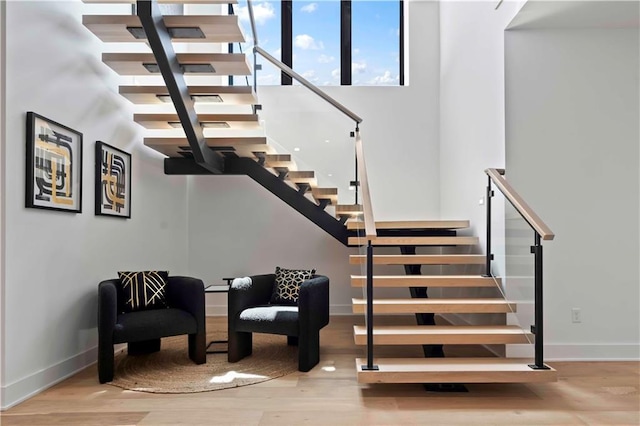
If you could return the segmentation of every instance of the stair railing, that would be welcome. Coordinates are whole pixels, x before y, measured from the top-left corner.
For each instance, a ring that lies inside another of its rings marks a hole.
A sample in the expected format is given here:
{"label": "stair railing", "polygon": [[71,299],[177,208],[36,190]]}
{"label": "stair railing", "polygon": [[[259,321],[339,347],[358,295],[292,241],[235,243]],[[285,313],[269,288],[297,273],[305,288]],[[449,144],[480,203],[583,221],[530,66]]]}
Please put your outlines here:
{"label": "stair railing", "polygon": [[534,256],[534,323],[531,327],[531,331],[535,337],[535,363],[528,366],[533,369],[550,369],[544,363],[543,302],[543,251],[541,240],[553,240],[555,235],[551,230],[502,175],[506,174],[504,169],[489,168],[484,171],[488,177],[488,182],[486,190],[486,227],[487,231],[485,276],[492,276],[491,269],[491,264],[493,257],[491,246],[491,222],[492,205],[491,200],[494,195],[492,184],[496,186],[534,232],[534,244],[529,248]]}
{"label": "stair railing", "polygon": [[378,368],[373,362],[373,296],[373,249],[372,240],[376,238],[377,234],[373,210],[365,160],[362,140],[359,129],[356,129],[355,135],[356,157],[358,178],[361,189],[365,238],[367,242],[366,255],[366,316],[367,338],[367,364],[362,366],[362,370],[378,370]]}

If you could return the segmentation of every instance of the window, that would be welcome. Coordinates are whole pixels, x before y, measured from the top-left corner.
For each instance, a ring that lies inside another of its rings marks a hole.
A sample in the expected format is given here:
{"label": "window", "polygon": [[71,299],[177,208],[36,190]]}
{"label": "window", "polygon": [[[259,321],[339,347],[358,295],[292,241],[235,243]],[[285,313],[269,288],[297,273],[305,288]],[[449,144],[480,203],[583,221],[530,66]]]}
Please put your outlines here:
{"label": "window", "polygon": [[[311,82],[317,85],[403,85],[402,29],[402,0],[355,0],[349,1],[327,0],[306,1],[288,0],[261,0],[253,3],[260,46]],[[258,84],[292,84],[291,79],[281,74],[278,69],[267,61],[259,58],[263,68],[258,74]],[[245,3],[238,8],[245,33],[249,37],[251,33],[247,7]],[[247,46],[251,48],[252,40],[248,40]]]}

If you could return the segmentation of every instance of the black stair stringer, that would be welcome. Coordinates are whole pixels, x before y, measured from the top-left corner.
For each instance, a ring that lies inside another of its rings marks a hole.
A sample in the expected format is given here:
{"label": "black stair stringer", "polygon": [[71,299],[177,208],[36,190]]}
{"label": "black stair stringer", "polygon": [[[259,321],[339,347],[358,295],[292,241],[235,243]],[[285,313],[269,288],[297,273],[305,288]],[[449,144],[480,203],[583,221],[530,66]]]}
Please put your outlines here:
{"label": "black stair stringer", "polygon": [[224,173],[234,175],[246,175],[268,190],[297,211],[347,247],[348,244],[348,238],[351,234],[347,227],[302,194],[297,190],[289,186],[281,179],[271,173],[252,159],[239,157],[241,158],[227,158],[225,162],[225,168]]}
{"label": "black stair stringer", "polygon": [[[444,345],[433,344],[429,345],[422,345],[425,357],[429,358],[433,357],[434,358],[444,357],[443,346]],[[419,325],[435,325],[435,317],[433,313],[415,313],[416,320]],[[412,298],[428,298],[428,287],[410,287],[410,293]],[[406,275],[421,275],[421,269],[422,265],[404,265]],[[416,255],[416,246],[400,246],[401,254],[406,255]]]}

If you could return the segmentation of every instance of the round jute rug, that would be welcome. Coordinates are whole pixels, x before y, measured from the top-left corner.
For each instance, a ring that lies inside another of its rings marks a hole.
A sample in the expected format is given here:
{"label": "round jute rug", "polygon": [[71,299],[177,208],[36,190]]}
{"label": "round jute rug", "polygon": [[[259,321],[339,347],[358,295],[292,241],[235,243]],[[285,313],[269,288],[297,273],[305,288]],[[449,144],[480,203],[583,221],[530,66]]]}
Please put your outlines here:
{"label": "round jute rug", "polygon": [[[194,364],[188,357],[187,335],[161,339],[161,351],[146,355],[128,356],[126,351],[116,355],[114,365],[115,370],[114,379],[110,384],[130,390],[154,393],[190,393],[210,391],[249,385],[259,383],[289,374],[297,371],[297,348],[287,345],[286,336],[253,333],[253,351],[251,355],[236,363],[227,363],[227,353],[217,354],[207,354],[207,363],[199,365]],[[226,331],[208,326],[206,341],[226,339]],[[226,349],[226,344],[214,345],[219,348]]]}

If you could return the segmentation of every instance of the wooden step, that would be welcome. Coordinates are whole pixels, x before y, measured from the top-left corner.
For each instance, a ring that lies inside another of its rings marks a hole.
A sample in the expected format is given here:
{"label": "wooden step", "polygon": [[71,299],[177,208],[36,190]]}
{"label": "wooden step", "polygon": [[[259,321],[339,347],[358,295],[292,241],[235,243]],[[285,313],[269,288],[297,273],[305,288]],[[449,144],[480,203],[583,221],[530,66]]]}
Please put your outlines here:
{"label": "wooden step", "polygon": [[[380,288],[384,287],[390,288],[427,287],[495,287],[501,284],[501,278],[485,277],[477,275],[393,275],[373,276],[373,287]],[[361,288],[366,286],[366,276],[356,275],[351,275],[351,286]]]}
{"label": "wooden step", "polygon": [[[251,86],[188,86],[189,92],[196,104],[203,103],[215,103],[227,105],[250,105],[259,103],[255,94]],[[120,86],[119,91],[120,94],[135,104],[156,104],[171,103],[168,90],[165,86]]]}
{"label": "wooden step", "polygon": [[264,167],[271,168],[279,171],[286,170],[297,170],[297,166],[289,154],[272,154],[265,156],[265,160]]}
{"label": "wooden step", "polygon": [[298,184],[302,184],[307,185],[312,188],[317,187],[317,182],[314,171],[290,171],[287,176],[287,179],[293,183]]}
{"label": "wooden step", "polygon": [[[373,246],[399,246],[403,245],[420,246],[428,246],[461,245],[475,245],[479,244],[479,239],[476,237],[449,237],[445,236],[425,237],[418,237],[403,236],[399,237],[377,237],[370,239]],[[369,239],[361,237],[348,237],[348,244],[354,246],[367,245]]]}
{"label": "wooden step", "polygon": [[[430,221],[376,221],[376,229],[410,229],[414,230],[429,229],[454,229],[469,228],[469,220],[432,220]],[[346,227],[350,230],[364,229],[364,222],[357,220],[349,220]]]}
{"label": "wooden step", "polygon": [[[221,43],[244,42],[245,39],[240,29],[237,16],[233,15],[164,15],[163,19],[166,27],[171,31],[177,28],[186,28],[199,30],[195,37],[176,34],[172,41],[177,42],[202,43]],[[142,32],[142,25],[137,15],[84,15],[82,21],[85,26],[104,42],[147,42],[146,38],[137,38],[126,28],[139,28]]]}
{"label": "wooden step", "polygon": [[337,204],[338,198],[338,188],[312,188],[311,192],[313,197],[317,202],[322,202],[320,201],[326,200],[332,205]]}
{"label": "wooden step", "polygon": [[[241,157],[256,158],[255,152],[261,155],[275,153],[275,149],[267,144],[267,139],[264,137],[218,137],[214,138],[205,138],[207,145],[216,151],[224,153],[232,152]],[[192,151],[185,136],[179,138],[144,138],[144,144],[149,147],[170,157],[184,157],[181,153]]]}
{"label": "wooden step", "polygon": [[[248,75],[251,73],[249,65],[247,61],[246,55],[237,53],[177,53],[178,62],[182,65],[210,65],[214,71],[199,72],[195,73],[187,70],[184,74],[191,75]],[[150,71],[142,65],[149,64],[155,65],[156,61],[152,53],[103,53],[101,60],[119,74],[124,76],[131,75],[145,76],[152,75],[161,75]]]}
{"label": "wooden step", "polygon": [[[517,326],[458,326],[454,325],[440,326],[433,326],[418,325],[414,326],[374,326],[373,334],[374,344],[381,345],[463,344],[524,344],[533,342],[534,336]],[[354,330],[354,340],[356,345],[367,345],[366,326],[355,325]]]}
{"label": "wooden step", "polygon": [[[441,265],[464,264],[484,264],[486,260],[485,255],[373,255],[373,264],[396,265]],[[366,255],[350,255],[350,264],[366,264]]]}
{"label": "wooden step", "polygon": [[371,371],[363,370],[362,366],[367,364],[367,360],[363,358],[356,358],[356,364],[358,382],[363,383],[532,383],[557,381],[557,372],[552,367],[548,370],[533,370],[527,365],[533,362],[527,359],[511,358],[496,358],[487,357],[479,358],[374,358],[374,364],[378,366],[379,371]]}
{"label": "wooden step", "polygon": [[[433,299],[411,298],[409,299],[374,299],[373,304],[373,312],[376,314],[394,314],[417,313],[507,313],[516,312],[516,304],[508,302],[502,299]],[[353,313],[358,314],[364,314],[366,310],[366,300],[362,299],[352,298]]]}
{"label": "wooden step", "polygon": [[359,204],[339,204],[335,206],[335,215],[338,217],[345,215],[350,216],[359,216],[363,215],[363,206]]}
{"label": "wooden step", "polygon": [[[196,114],[203,128],[228,129],[237,129],[246,130],[259,129],[260,125],[257,114]],[[134,115],[134,121],[148,129],[167,129],[182,128],[177,113],[139,113]]]}

